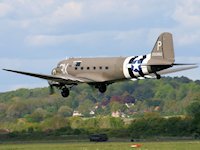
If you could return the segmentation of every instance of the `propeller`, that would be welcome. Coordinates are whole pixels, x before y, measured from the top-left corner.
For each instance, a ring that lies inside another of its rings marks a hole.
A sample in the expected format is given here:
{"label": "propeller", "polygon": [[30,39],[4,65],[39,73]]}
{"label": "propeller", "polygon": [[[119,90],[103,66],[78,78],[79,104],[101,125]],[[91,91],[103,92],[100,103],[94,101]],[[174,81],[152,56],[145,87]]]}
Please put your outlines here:
{"label": "propeller", "polygon": [[52,81],[48,81],[49,87],[49,94],[52,95],[55,93],[54,87],[52,83]]}
{"label": "propeller", "polygon": [[52,95],[56,92],[55,91],[53,85],[49,85],[49,94]]}

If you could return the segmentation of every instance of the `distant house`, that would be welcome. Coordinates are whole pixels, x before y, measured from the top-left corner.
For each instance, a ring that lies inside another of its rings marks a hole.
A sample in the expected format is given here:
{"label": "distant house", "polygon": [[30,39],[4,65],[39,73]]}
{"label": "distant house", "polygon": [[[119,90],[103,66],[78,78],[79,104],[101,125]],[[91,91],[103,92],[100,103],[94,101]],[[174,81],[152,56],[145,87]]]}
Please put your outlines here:
{"label": "distant house", "polygon": [[74,111],[72,116],[77,117],[83,117],[83,114],[78,111]]}
{"label": "distant house", "polygon": [[115,118],[120,117],[121,117],[121,112],[117,111],[116,112],[112,112],[111,116],[113,117],[117,117]]}
{"label": "distant house", "polygon": [[136,105],[133,103],[126,103],[124,104],[128,107],[126,108],[131,108],[129,107]]}
{"label": "distant house", "polygon": [[95,107],[95,110],[99,108],[99,106],[97,104]]}
{"label": "distant house", "polygon": [[95,112],[94,111],[90,111],[89,115],[90,114],[91,115],[95,115]]}
{"label": "distant house", "polygon": [[156,106],[154,109],[154,111],[160,111],[160,106]]}

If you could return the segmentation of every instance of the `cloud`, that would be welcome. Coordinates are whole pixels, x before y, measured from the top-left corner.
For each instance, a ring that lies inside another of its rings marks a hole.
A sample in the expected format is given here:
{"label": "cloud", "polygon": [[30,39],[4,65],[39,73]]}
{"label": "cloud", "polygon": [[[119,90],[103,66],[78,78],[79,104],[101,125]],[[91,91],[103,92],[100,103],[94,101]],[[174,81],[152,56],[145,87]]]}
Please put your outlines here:
{"label": "cloud", "polygon": [[200,44],[200,31],[195,31],[197,32],[183,32],[179,33],[178,37],[177,38],[177,44],[182,45],[180,46],[189,45],[197,44],[197,46],[199,42]]}
{"label": "cloud", "polygon": [[200,1],[194,0],[186,0],[184,1],[179,1],[179,3],[177,3],[177,6],[174,12],[173,17],[179,24],[180,25],[186,27],[195,28],[199,28],[200,24]]}
{"label": "cloud", "polygon": [[49,72],[51,72],[51,69],[56,66],[59,60],[60,59],[34,59],[18,58],[14,59],[8,58],[0,58],[0,68],[14,69],[19,70],[30,71],[28,72],[34,71],[44,73],[48,71]]}
{"label": "cloud", "polygon": [[[192,0],[179,0],[175,1],[163,0],[133,0],[66,0],[68,1],[59,0],[1,0],[0,5],[0,49],[1,53],[0,64],[0,68],[6,68],[45,73],[49,73],[50,71],[63,56],[94,56],[105,55],[109,56],[128,55],[138,55],[150,52],[157,38],[161,32],[169,32],[173,33],[176,56],[188,56],[179,62],[192,62],[192,59],[200,59],[195,57],[200,55],[199,47],[200,39],[200,1]],[[3,74],[1,82],[10,87],[13,85],[27,84],[27,80],[20,76],[17,80],[9,78],[7,73],[0,71]],[[188,76],[198,78],[199,69],[197,69],[197,73]],[[39,84],[38,80],[32,80],[30,77],[30,82],[33,81]],[[187,57],[191,57],[188,61]]]}
{"label": "cloud", "polygon": [[[14,1],[3,1],[5,3],[13,8],[12,14],[10,18],[12,24],[16,24],[16,25],[27,29],[32,32],[36,31],[43,32],[55,31],[55,27],[58,32],[61,27],[65,32],[65,28],[72,28],[71,26],[79,24],[86,26],[100,26],[106,28],[111,26],[115,28],[116,25],[128,25],[127,21],[128,22],[133,21],[140,18],[145,16],[149,16],[156,11],[153,11],[154,5],[150,3],[144,5],[144,2],[137,1],[133,1],[127,0],[129,1],[119,0],[104,0],[98,1],[90,0],[84,1],[76,0],[78,1],[71,0],[67,1],[53,0],[42,0],[44,1],[36,0],[33,1],[29,0],[16,0]],[[161,8],[157,8],[157,10]],[[151,5],[151,7],[148,6]]]}
{"label": "cloud", "polygon": [[53,11],[49,14],[40,18],[40,22],[47,23],[49,25],[54,25],[61,24],[66,22],[75,21],[81,19],[82,15],[82,7],[81,3],[77,2],[69,1],[71,2],[64,3],[63,5],[59,6]]}
{"label": "cloud", "polygon": [[54,45],[61,44],[68,42],[73,42],[78,44],[82,43],[86,43],[89,44],[95,42],[95,43],[100,42],[103,40],[105,40],[104,42],[109,38],[113,40],[114,41],[121,41],[125,42],[126,41],[131,41],[136,40],[139,38],[137,37],[141,35],[146,31],[142,30],[130,30],[128,31],[96,31],[84,33],[75,34],[59,35],[38,35],[28,36],[25,41],[34,46]]}
{"label": "cloud", "polygon": [[184,46],[191,45],[191,46],[200,42],[200,27],[199,29],[200,23],[200,1],[192,0],[183,0],[185,1],[180,0],[176,5],[176,6],[172,15],[172,20],[173,18],[176,22],[176,26],[174,28],[174,32],[176,32],[177,38],[177,44],[181,46]]}
{"label": "cloud", "polygon": [[180,57],[176,57],[176,62],[180,62],[178,63],[182,62],[191,63],[200,64],[200,56],[194,56],[190,57],[192,56],[186,57],[182,57],[184,56]]}
{"label": "cloud", "polygon": [[115,17],[119,18],[121,16],[125,16],[126,14],[127,19],[131,16],[137,17],[136,16],[142,11],[139,6],[137,1],[132,2],[134,1],[115,0],[106,0],[96,1],[90,0],[88,1],[82,2],[82,3],[84,7],[84,11],[86,14],[86,16],[94,16],[98,18],[99,16],[110,17]]}
{"label": "cloud", "polygon": [[12,7],[8,4],[4,3],[0,3],[0,17],[4,17],[10,13],[12,11]]}

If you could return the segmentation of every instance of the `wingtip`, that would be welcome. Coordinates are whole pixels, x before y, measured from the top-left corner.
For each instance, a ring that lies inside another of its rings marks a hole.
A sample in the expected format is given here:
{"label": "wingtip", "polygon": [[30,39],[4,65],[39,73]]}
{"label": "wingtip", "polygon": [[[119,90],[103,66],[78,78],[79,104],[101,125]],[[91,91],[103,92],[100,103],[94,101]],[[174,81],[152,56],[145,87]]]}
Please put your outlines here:
{"label": "wingtip", "polygon": [[5,71],[11,71],[8,69],[3,69],[5,68],[1,69]]}

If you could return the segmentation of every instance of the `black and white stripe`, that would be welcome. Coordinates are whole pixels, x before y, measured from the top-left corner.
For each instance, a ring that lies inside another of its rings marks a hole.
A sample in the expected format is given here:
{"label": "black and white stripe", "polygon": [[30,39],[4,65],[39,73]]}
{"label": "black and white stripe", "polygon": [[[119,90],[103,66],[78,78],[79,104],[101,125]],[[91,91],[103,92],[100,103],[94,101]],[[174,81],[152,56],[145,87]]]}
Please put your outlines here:
{"label": "black and white stripe", "polygon": [[142,64],[148,64],[146,63],[150,60],[151,56],[150,54],[146,55],[136,56],[128,57],[126,58],[123,65],[123,72],[125,77],[128,78],[137,79],[142,78],[144,77],[145,79],[145,75],[149,74],[147,66],[140,66],[140,67],[139,71],[135,71],[132,69],[132,65],[138,61]]}

